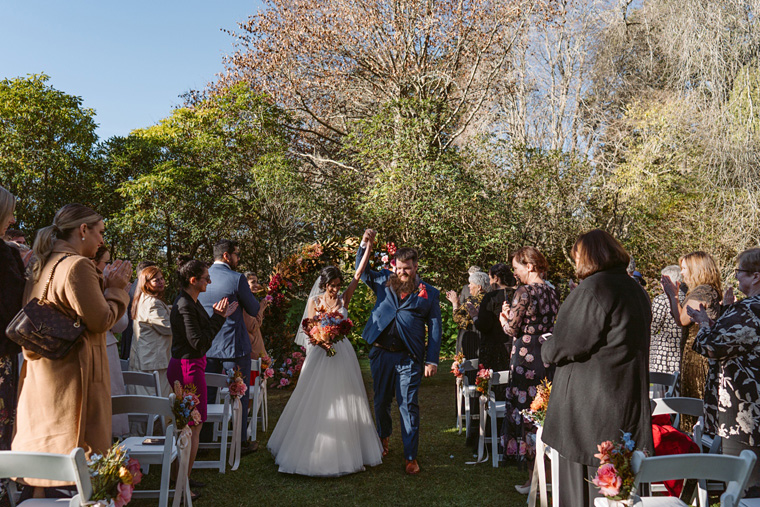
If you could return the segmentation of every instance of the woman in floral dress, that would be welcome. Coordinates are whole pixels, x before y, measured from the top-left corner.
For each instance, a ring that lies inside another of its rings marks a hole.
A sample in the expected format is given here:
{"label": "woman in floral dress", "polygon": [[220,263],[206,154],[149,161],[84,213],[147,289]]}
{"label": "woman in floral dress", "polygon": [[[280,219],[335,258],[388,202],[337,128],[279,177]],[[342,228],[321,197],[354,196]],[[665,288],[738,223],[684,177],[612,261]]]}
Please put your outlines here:
{"label": "woman in floral dress", "polygon": [[[743,251],[738,257],[735,276],[739,284],[739,290],[748,297],[731,305],[715,323],[704,306],[688,310],[690,317],[699,327],[692,349],[708,359],[709,369],[705,391],[705,424],[708,431],[721,437],[724,454],[739,455],[745,448],[760,456],[760,426],[757,422],[760,412],[760,247]],[[760,465],[756,463],[747,486],[757,488],[760,484]]]}
{"label": "woman in floral dress", "polygon": [[[537,386],[547,377],[551,381],[553,370],[541,361],[541,346],[544,341],[541,335],[553,332],[554,323],[559,306],[558,296],[554,288],[546,284],[543,278],[548,269],[548,264],[544,256],[534,247],[522,247],[513,256],[512,263],[515,276],[522,284],[516,291],[511,304],[505,302],[500,319],[505,333],[513,337],[510,363],[511,377],[507,395],[503,437],[505,456],[516,456],[531,461],[535,456],[535,428],[531,423],[524,420],[521,411],[529,407],[536,393]],[[520,493],[527,493],[530,484],[529,480],[525,485],[515,487]]]}

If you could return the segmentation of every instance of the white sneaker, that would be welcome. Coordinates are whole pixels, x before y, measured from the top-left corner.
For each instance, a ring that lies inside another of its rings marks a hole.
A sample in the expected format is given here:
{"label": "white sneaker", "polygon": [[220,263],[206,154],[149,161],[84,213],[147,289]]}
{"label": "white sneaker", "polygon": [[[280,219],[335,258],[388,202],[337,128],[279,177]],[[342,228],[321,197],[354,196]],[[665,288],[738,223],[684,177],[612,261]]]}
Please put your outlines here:
{"label": "white sneaker", "polygon": [[526,485],[516,485],[514,486],[517,492],[521,494],[525,495],[529,494],[531,486],[530,484]]}

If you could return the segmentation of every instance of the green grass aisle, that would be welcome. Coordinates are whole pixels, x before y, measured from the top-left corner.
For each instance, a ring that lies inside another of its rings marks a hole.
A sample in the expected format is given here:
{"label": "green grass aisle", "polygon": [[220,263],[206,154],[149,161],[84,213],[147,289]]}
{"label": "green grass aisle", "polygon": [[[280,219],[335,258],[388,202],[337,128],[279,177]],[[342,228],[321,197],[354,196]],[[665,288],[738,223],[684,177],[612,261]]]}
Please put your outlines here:
{"label": "green grass aisle", "polygon": [[[398,412],[394,404],[394,431],[390,443],[390,453],[381,465],[353,475],[332,479],[318,479],[278,473],[271,454],[265,448],[270,431],[266,434],[259,432],[259,451],[243,458],[239,470],[222,474],[208,470],[193,471],[193,478],[208,484],[201,491],[202,497],[193,503],[199,507],[226,506],[357,505],[491,505],[524,506],[528,497],[517,494],[512,485],[524,483],[528,472],[520,471],[513,465],[492,469],[490,462],[477,465],[464,465],[473,459],[471,451],[464,446],[465,436],[457,434],[454,424],[454,380],[449,371],[451,361],[441,363],[438,374],[431,379],[423,379],[420,392],[421,430],[419,461],[422,471],[420,475],[413,477],[404,475],[402,446],[398,429]],[[292,391],[270,389],[269,394],[269,425],[273,428]],[[361,359],[361,365],[368,394],[372,396],[368,359]],[[138,507],[155,505],[155,501],[135,500],[130,504]],[[145,487],[155,487],[155,477],[145,478]],[[155,468],[150,475],[155,476],[160,469]]]}

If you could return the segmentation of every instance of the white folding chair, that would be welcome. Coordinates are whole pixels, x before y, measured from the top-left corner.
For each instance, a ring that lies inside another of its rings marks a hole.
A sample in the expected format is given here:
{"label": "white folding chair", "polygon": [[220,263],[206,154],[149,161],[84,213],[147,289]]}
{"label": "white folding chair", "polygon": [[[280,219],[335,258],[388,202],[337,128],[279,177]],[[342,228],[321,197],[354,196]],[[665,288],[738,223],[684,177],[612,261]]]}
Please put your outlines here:
{"label": "white folding chair", "polygon": [[[0,479],[17,478],[55,480],[75,483],[77,494],[71,498],[49,499],[29,499],[18,505],[33,507],[58,506],[81,507],[89,504],[93,491],[83,448],[77,448],[67,455],[44,453],[12,451],[0,451]],[[17,490],[13,481],[9,481],[8,496],[12,507],[17,505]]]}
{"label": "white folding chair", "polygon": [[[640,491],[643,484],[681,479],[715,480],[727,483],[726,491],[721,496],[720,507],[737,507],[742,496],[757,457],[750,451],[743,451],[739,457],[713,454],[686,454],[667,456],[646,457],[641,451],[635,451],[632,461],[632,470],[636,474],[634,485],[635,491]],[[640,505],[644,507],[655,506],[659,507],[686,506],[684,502],[674,497],[642,497]],[[709,507],[706,491],[700,488],[698,499],[698,507]],[[596,506],[606,505],[603,498],[598,498],[594,500]]]}
{"label": "white folding chair", "polygon": [[[492,372],[488,384],[488,389],[486,395],[479,398],[480,408],[478,455],[478,462],[482,462],[485,445],[491,443],[492,467],[498,467],[499,458],[498,447],[498,436],[497,418],[505,416],[506,410],[506,401],[497,401],[493,390],[493,386],[507,384],[510,378],[510,370],[502,370],[504,371]],[[490,437],[486,436],[485,425],[486,427],[486,418],[490,419],[491,425]]]}
{"label": "white folding chair", "polygon": [[[133,498],[159,498],[158,505],[164,507],[168,505],[169,495],[174,492],[170,488],[170,479],[171,463],[177,458],[178,454],[174,424],[167,424],[160,445],[145,444],[146,437],[141,436],[125,438],[121,443],[128,451],[130,456],[138,460],[143,468],[149,465],[161,465],[160,490],[133,490]],[[176,396],[172,393],[168,398],[136,395],[112,396],[112,409],[114,414],[134,413],[143,414],[156,414],[169,420],[173,418],[172,407]],[[184,485],[189,499],[189,485]]]}
{"label": "white folding chair", "polygon": [[193,469],[200,469],[209,468],[216,469],[221,473],[226,473],[226,461],[229,431],[229,426],[231,418],[231,409],[229,392],[227,388],[227,375],[210,373],[205,373],[206,382],[208,387],[217,387],[217,392],[216,403],[207,403],[207,418],[206,423],[214,426],[213,436],[214,442],[201,442],[198,448],[207,449],[214,449],[219,448],[220,452],[220,456],[219,460],[194,461]]}
{"label": "white folding chair", "polygon": [[[159,374],[156,370],[151,373],[130,371],[121,371],[125,386],[139,386],[146,387],[155,396],[160,397],[161,395]],[[152,437],[156,420],[160,418],[162,431],[165,427],[165,421],[163,417],[160,417],[156,414],[129,414],[130,422],[136,422],[146,424],[145,435]]]}
{"label": "white folding chair", "polygon": [[[479,417],[477,414],[473,415],[471,409],[471,396],[474,396],[476,392],[476,386],[470,385],[466,374],[461,378],[461,382],[457,382],[457,427],[460,435],[462,428],[462,421],[464,421],[465,427],[465,434],[468,434],[472,419],[476,419]],[[478,358],[466,360],[462,363],[462,367],[465,373],[478,370]]]}
{"label": "white folding chair", "polygon": [[121,370],[122,372],[130,370],[129,361],[124,359],[120,359]]}
{"label": "white folding chair", "polygon": [[251,408],[247,432],[250,439],[255,441],[257,437],[258,420],[261,419],[262,427],[262,431],[266,432],[268,419],[267,400],[266,381],[263,376],[262,362],[260,358],[256,360],[251,360],[251,372],[258,372],[254,383],[249,386],[249,397],[251,401]]}
{"label": "white folding chair", "polygon": [[[534,468],[531,481],[531,488],[529,492],[528,503],[528,507],[535,507],[539,498],[541,507],[548,507],[548,491],[552,491],[552,507],[559,507],[559,455],[557,451],[544,443],[542,438],[543,432],[543,428],[541,425],[536,432],[536,458],[534,462]],[[545,466],[545,459],[549,459],[552,476],[552,484],[547,481]]]}
{"label": "white folding chair", "polygon": [[649,371],[650,389],[650,398],[662,398],[675,396],[675,392],[679,376],[679,372],[674,372],[673,374],[658,372]]}

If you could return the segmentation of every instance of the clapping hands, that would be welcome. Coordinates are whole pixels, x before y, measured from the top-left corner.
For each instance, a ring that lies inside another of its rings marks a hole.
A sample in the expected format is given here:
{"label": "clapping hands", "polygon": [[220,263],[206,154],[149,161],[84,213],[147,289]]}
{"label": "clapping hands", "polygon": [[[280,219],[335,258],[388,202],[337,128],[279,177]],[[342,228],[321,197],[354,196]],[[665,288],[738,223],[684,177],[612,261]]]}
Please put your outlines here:
{"label": "clapping hands", "polygon": [[130,261],[123,261],[118,259],[105,267],[103,274],[105,288],[113,288],[125,290],[129,283],[132,273],[132,266]]}
{"label": "clapping hands", "polygon": [[231,315],[235,312],[238,307],[238,302],[229,303],[226,297],[221,300],[212,306],[215,313],[225,318],[229,317]]}
{"label": "clapping hands", "polygon": [[668,296],[673,298],[676,297],[680,286],[680,282],[673,283],[669,276],[663,275],[661,279],[661,283],[664,291]]}
{"label": "clapping hands", "polygon": [[697,324],[701,326],[706,325],[710,327],[713,325],[713,322],[707,314],[706,309],[704,305],[700,303],[698,309],[695,309],[689,306],[686,307],[687,312],[692,321]]}

